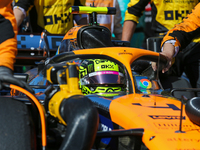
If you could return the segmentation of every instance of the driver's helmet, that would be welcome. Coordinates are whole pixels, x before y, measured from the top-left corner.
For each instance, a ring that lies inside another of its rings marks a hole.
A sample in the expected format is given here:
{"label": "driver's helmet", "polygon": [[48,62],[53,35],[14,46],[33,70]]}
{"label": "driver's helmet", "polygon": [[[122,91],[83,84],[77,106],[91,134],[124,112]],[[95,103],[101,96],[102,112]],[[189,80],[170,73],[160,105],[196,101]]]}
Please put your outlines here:
{"label": "driver's helmet", "polygon": [[111,61],[103,59],[88,59],[83,61],[79,68],[80,89],[81,89],[83,94],[87,95],[88,94],[92,94],[96,93],[98,95],[106,97],[111,97],[119,95],[120,93],[124,93],[125,89],[125,75],[123,72],[122,68],[117,64]]}

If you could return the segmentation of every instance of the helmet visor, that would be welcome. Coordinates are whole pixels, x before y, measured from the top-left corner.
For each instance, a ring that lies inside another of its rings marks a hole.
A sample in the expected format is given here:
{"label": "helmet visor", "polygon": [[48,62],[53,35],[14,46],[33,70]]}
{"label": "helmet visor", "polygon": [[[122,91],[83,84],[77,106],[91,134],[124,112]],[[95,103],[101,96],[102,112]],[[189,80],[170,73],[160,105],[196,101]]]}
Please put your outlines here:
{"label": "helmet visor", "polygon": [[89,73],[87,76],[86,75],[82,81],[82,85],[87,85],[102,84],[125,84],[125,82],[124,75],[122,73],[115,71],[99,71],[97,72]]}

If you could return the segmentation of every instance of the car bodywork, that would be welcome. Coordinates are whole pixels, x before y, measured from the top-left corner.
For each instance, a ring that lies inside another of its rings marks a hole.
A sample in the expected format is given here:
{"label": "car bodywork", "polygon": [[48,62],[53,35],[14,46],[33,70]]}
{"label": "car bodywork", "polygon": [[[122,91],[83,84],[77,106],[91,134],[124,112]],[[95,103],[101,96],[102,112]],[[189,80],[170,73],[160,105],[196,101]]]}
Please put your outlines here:
{"label": "car bodywork", "polygon": [[[94,105],[98,108],[100,116],[100,123],[102,130],[107,131],[116,130],[115,125],[119,126],[127,130],[132,129],[142,137],[142,141],[148,149],[195,149],[200,146],[198,135],[199,135],[199,126],[190,121],[185,112],[184,105],[182,110],[183,112],[181,116],[181,101],[170,96],[162,95],[160,93],[156,93],[156,91],[148,93],[137,92],[136,88],[138,87],[135,82],[136,78],[132,73],[131,67],[134,62],[140,59],[145,60],[158,62],[159,58],[159,54],[155,52],[133,48],[123,47],[113,47],[111,48],[105,48],[89,49],[79,50],[71,52],[62,53],[53,57],[45,62],[46,66],[48,64],[61,63],[76,60],[96,58],[109,59],[118,63],[122,65],[127,72],[126,76],[128,84],[126,94],[114,97],[115,98],[106,98],[100,97],[96,95],[90,95],[86,96],[94,103]],[[30,85],[46,85],[48,81],[46,77],[39,72],[30,82]],[[44,96],[42,90],[36,89],[37,93],[40,92],[40,96],[37,97],[41,100],[39,101],[44,101]],[[108,144],[109,138],[108,141],[103,142]],[[125,136],[122,133],[121,136]],[[162,62],[164,65],[165,61]],[[99,137],[104,137],[103,135]]]}
{"label": "car bodywork", "polygon": [[[85,96],[91,100],[94,106],[98,109],[100,121],[95,143],[94,144],[93,149],[139,149],[166,150],[170,149],[179,150],[199,149],[200,145],[199,138],[199,126],[191,121],[191,119],[187,116],[185,108],[182,101],[171,96],[169,91],[165,91],[159,84],[159,80],[158,76],[151,78],[154,72],[151,68],[151,61],[159,64],[159,69],[166,65],[167,63],[166,59],[157,53],[152,51],[135,48],[126,47],[104,46],[96,48],[87,48],[80,42],[84,42],[85,39],[79,33],[79,39],[76,37],[81,27],[74,27],[74,28],[68,32],[66,39],[73,42],[74,46],[78,46],[82,48],[78,51],[77,48],[72,51],[63,52],[51,57],[37,63],[38,67],[30,70],[25,73],[29,76],[28,81],[29,85],[35,90],[35,95],[44,108],[47,116],[47,121],[50,125],[49,128],[58,130],[59,136],[62,140],[63,133],[67,128],[66,123],[59,114],[59,110],[63,99],[67,99],[71,97],[80,95],[79,85],[77,73],[78,71],[78,67],[83,59],[106,59],[114,62],[121,66],[124,69],[126,81],[126,91],[118,94],[118,96],[110,97],[103,97],[95,94],[87,95]],[[13,96],[22,102],[22,96],[25,103],[30,104],[29,99],[25,98],[23,94],[13,92]],[[142,82],[143,79],[149,83],[153,84],[153,81],[158,84],[157,88],[149,88],[145,87],[141,88],[141,85],[145,86]],[[138,72],[137,68],[141,66],[140,61],[147,62],[148,65]],[[104,29],[95,24],[91,29]],[[81,31],[84,31],[89,28],[84,26]],[[41,57],[37,60],[44,59],[44,56]],[[47,133],[48,136],[54,136],[54,134],[52,135]],[[123,137],[126,140],[123,142]]]}

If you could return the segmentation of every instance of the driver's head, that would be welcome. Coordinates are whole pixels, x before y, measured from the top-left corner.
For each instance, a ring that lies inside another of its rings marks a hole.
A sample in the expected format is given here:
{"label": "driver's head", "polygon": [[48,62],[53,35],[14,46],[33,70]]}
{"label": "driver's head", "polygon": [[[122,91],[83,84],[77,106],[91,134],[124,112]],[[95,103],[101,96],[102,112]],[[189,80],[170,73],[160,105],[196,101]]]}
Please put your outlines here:
{"label": "driver's head", "polygon": [[109,97],[119,95],[119,92],[124,91],[125,87],[125,77],[123,71],[119,65],[115,63],[108,60],[102,59],[86,59],[88,60],[84,60],[81,65],[79,71],[80,85],[81,91],[82,89],[83,94],[93,94],[95,93],[102,96]]}

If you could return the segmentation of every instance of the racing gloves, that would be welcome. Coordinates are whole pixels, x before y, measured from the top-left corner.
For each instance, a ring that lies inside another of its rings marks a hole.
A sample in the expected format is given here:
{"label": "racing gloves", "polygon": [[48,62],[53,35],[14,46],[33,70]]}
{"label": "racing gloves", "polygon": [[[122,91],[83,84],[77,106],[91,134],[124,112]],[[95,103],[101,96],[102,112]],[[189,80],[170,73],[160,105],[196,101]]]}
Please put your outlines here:
{"label": "racing gloves", "polygon": [[9,68],[4,66],[0,66],[0,90],[3,88],[2,83],[3,82],[16,85],[21,87],[27,90],[32,93],[34,93],[34,91],[27,83],[16,78],[14,78],[13,73],[13,71]]}

